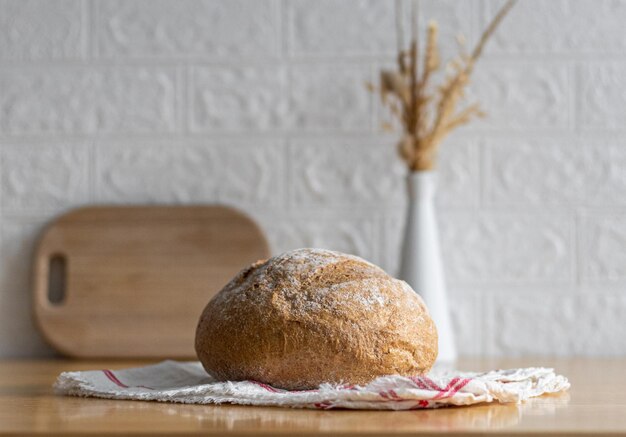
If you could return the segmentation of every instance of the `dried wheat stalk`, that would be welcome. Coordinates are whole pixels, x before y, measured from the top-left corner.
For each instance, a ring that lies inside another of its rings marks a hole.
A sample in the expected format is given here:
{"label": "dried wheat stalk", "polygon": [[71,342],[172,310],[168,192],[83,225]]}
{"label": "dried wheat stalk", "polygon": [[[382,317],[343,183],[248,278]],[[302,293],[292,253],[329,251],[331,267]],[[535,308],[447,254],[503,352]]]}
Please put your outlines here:
{"label": "dried wheat stalk", "polygon": [[412,23],[411,40],[408,50],[403,50],[402,41],[402,21],[399,12],[397,18],[398,44],[397,71],[385,70],[381,71],[379,87],[368,84],[370,90],[379,92],[383,103],[388,107],[392,115],[399,120],[403,127],[403,136],[398,145],[399,152],[411,171],[429,170],[435,167],[437,148],[444,138],[454,129],[469,122],[475,118],[484,116],[479,104],[475,103],[458,109],[476,62],[482,54],[485,45],[503,19],[514,5],[517,0],[508,0],[497,13],[483,33],[472,53],[467,54],[461,41],[461,53],[447,64],[447,73],[442,83],[432,91],[430,84],[433,74],[441,68],[441,64],[438,46],[438,24],[431,20],[428,25],[425,48],[421,67],[419,62],[416,8],[412,9]]}

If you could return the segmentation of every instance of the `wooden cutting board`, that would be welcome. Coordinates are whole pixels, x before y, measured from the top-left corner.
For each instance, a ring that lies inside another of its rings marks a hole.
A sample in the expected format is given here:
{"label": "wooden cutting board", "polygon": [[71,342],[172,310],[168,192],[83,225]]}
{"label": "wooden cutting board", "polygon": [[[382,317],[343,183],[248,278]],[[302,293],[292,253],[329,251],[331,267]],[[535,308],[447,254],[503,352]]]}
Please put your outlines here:
{"label": "wooden cutting board", "polygon": [[48,227],[37,246],[34,270],[34,311],[39,325],[46,339],[62,353],[76,357],[195,357],[193,344],[197,321],[205,305],[238,271],[250,263],[269,256],[268,244],[261,230],[250,218],[230,208],[213,206],[169,207],[91,207],[78,209],[59,218]]}

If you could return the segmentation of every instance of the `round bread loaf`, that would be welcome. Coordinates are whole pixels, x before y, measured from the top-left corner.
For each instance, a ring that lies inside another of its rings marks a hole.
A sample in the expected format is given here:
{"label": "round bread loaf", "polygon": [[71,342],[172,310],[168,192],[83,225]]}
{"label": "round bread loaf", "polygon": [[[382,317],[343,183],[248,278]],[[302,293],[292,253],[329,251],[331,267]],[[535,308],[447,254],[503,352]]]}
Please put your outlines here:
{"label": "round bread loaf", "polygon": [[253,264],[239,273],[209,302],[202,314],[197,329],[195,342],[196,352],[206,371],[219,380],[254,380],[287,389],[311,389],[325,383],[365,384],[377,377],[390,374],[411,375],[423,374],[431,368],[437,356],[437,331],[423,301],[405,282],[392,278],[380,268],[358,257],[321,249],[299,249]]}

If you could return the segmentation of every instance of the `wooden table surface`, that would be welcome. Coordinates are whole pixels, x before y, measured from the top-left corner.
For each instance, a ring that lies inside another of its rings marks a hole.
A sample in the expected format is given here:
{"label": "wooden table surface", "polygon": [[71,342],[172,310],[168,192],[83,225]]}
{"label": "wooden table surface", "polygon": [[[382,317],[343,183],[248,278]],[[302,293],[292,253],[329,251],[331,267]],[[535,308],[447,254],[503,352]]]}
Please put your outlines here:
{"label": "wooden table surface", "polygon": [[464,370],[483,370],[527,366],[551,366],[570,379],[572,386],[569,392],[534,399],[522,404],[487,404],[474,406],[400,412],[332,410],[327,411],[286,409],[273,407],[183,405],[149,402],[105,400],[54,396],[50,386],[61,371],[128,367],[147,363],[111,361],[0,361],[0,435],[86,435],[137,434],[174,436],[179,435],[228,435],[235,436],[268,435],[292,436],[301,435],[433,435],[452,432],[456,435],[538,435],[569,436],[626,435],[626,359],[524,359],[463,359],[456,366]]}

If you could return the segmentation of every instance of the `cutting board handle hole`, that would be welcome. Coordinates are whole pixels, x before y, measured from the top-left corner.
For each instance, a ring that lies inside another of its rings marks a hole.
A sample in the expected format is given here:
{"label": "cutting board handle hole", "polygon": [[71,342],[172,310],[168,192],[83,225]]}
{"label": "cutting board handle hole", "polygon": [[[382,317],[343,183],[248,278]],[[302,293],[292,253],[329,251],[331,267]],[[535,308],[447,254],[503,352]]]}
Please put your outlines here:
{"label": "cutting board handle hole", "polygon": [[49,262],[48,287],[48,300],[53,305],[59,305],[63,303],[65,299],[66,285],[66,269],[67,265],[65,256],[61,254],[55,254],[50,257]]}

